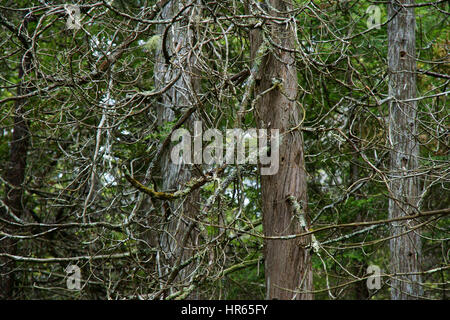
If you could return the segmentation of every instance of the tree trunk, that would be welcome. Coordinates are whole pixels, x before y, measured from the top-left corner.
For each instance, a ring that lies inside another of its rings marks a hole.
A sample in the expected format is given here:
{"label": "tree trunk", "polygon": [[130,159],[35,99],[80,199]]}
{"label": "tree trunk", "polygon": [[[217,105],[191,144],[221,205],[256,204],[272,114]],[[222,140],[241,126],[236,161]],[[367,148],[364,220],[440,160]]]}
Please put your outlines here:
{"label": "tree trunk", "polygon": [[[191,15],[197,15],[198,8],[195,6],[183,11],[184,20],[174,23],[167,32],[167,25],[158,26],[161,37],[161,43],[165,48],[166,54],[170,55],[171,61],[167,61],[167,57],[161,47],[157,55],[157,62],[155,66],[155,81],[157,87],[162,88],[169,84],[181,71],[181,78],[162,96],[161,103],[158,107],[159,125],[176,120],[176,113],[182,113],[196,104],[195,95],[199,86],[198,81],[195,76],[195,57],[192,53],[193,40],[193,30],[187,25]],[[164,203],[162,207],[166,232],[160,235],[160,244],[164,253],[162,260],[164,271],[169,272],[176,262],[180,263],[193,256],[198,234],[194,226],[190,226],[191,222],[190,218],[194,218],[198,212],[199,194],[198,190],[188,195],[186,199]],[[170,148],[166,149],[162,155],[160,164],[162,185],[163,190],[169,190],[178,189],[193,177],[192,164],[174,164],[170,158]],[[182,269],[167,285],[172,287],[171,293],[191,283],[194,269],[194,262]],[[188,3],[180,0],[172,0],[164,7],[161,14],[161,19],[170,19],[176,16]],[[186,122],[186,126],[192,133],[195,113]],[[191,299],[196,298],[196,293],[187,296]],[[163,35],[166,31],[167,38],[164,44]]]}
{"label": "tree trunk", "polygon": [[[388,15],[391,20],[388,25],[388,41],[389,95],[392,99],[390,103],[389,121],[390,163],[390,184],[389,219],[417,213],[419,189],[417,174],[419,149],[418,141],[416,139],[417,132],[416,113],[416,101],[407,101],[416,98],[416,80],[415,41],[415,19],[414,8],[405,8],[401,5],[412,5],[415,1],[407,0],[391,1],[388,7]],[[416,225],[413,221],[407,222],[396,222],[391,225],[391,235],[395,237],[390,240],[391,268],[391,273],[418,273],[421,268],[421,240],[418,230],[401,235]],[[391,281],[391,296],[392,300],[407,299],[419,299],[422,295],[421,276],[416,274],[394,276]]]}
{"label": "tree trunk", "polygon": [[[358,137],[361,133],[361,126],[360,117],[354,107],[350,110],[349,121],[349,131],[348,135],[353,145],[360,149],[360,145]],[[352,159],[349,163],[349,168],[350,170],[349,175],[350,177],[348,189],[352,186],[357,183],[360,178],[360,172],[359,168],[360,166],[358,153],[354,152],[352,154]],[[371,296],[364,278],[363,280],[356,282],[352,285],[352,293],[351,298],[357,300],[366,300]],[[351,269],[353,274],[363,279],[363,277],[367,270],[368,266],[366,259],[360,261],[356,259],[352,259],[351,264]],[[354,222],[360,222],[364,221],[361,210],[358,211]],[[360,200],[362,196],[362,192],[358,191],[354,193],[355,200]],[[351,79],[347,80],[351,82]]]}
{"label": "tree trunk", "polygon": [[[269,51],[261,50],[261,46],[271,46],[263,41],[263,31],[253,30],[250,35],[252,58],[256,65],[260,59],[259,71],[255,76],[255,98],[264,91],[272,87],[273,89],[259,98],[256,105],[256,111],[258,126],[263,129],[279,129],[281,139],[279,153],[279,170],[275,175],[261,175],[263,226],[265,236],[280,236],[300,233],[305,231],[288,200],[288,196],[293,196],[303,206],[303,212],[307,214],[307,192],[302,133],[298,130],[288,131],[299,124],[300,120],[297,98],[298,86],[294,53],[272,47]],[[305,248],[310,242],[310,236],[288,240],[266,240],[264,245],[266,289],[268,299],[312,299],[312,270],[309,249]],[[265,35],[283,48],[294,49],[296,35],[291,20],[287,25],[271,23],[268,27],[271,34]],[[283,16],[291,7],[290,1],[272,0],[269,4],[279,12],[269,8],[271,16]],[[281,85],[274,87],[276,81],[281,81]]]}
{"label": "tree trunk", "polygon": [[[6,172],[5,179],[9,185],[5,185],[5,198],[4,202],[8,208],[1,211],[4,219],[8,221],[14,221],[7,211],[8,210],[17,217],[23,217],[24,208],[23,205],[23,184],[25,177],[26,163],[30,137],[28,121],[25,117],[24,103],[24,99],[18,99],[15,104],[14,123],[10,148],[9,161]],[[0,299],[14,299],[14,275],[15,261],[7,258],[0,258]],[[27,53],[23,59],[23,63],[18,66],[18,77],[20,81],[17,90],[17,95],[20,96],[26,93],[26,89],[22,87],[22,80],[24,73],[24,69],[30,68],[30,57]],[[4,238],[0,243],[0,252],[14,255],[17,251],[17,240],[9,238]],[[2,223],[2,229],[7,233],[14,234],[14,229],[12,225]]]}

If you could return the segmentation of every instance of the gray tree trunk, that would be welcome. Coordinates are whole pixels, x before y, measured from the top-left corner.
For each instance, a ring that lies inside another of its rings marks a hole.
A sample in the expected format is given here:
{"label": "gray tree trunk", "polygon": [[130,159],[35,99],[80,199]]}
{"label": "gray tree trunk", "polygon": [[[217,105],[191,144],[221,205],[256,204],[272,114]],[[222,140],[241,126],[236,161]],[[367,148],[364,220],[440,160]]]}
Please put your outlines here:
{"label": "gray tree trunk", "polygon": [[[184,20],[174,23],[166,32],[167,25],[161,25],[158,30],[161,37],[161,45],[164,45],[163,36],[166,31],[165,52],[171,57],[169,62],[161,47],[157,53],[157,60],[155,66],[155,82],[157,88],[163,88],[169,83],[181,72],[181,78],[162,96],[158,109],[159,125],[176,120],[176,113],[181,114],[196,104],[195,95],[199,87],[195,68],[195,57],[192,53],[193,37],[193,31],[187,22],[192,16],[198,14],[195,6],[183,11]],[[159,239],[163,253],[160,257],[161,266],[164,272],[170,272],[174,264],[183,262],[194,254],[193,247],[196,246],[198,233],[189,218],[195,217],[198,211],[199,191],[195,191],[182,200],[163,203],[164,227],[165,231],[161,235]],[[177,165],[170,160],[170,147],[161,155],[160,172],[163,190],[169,190],[178,189],[193,177],[192,165],[186,164]],[[167,285],[171,287],[170,294],[193,281],[191,275],[194,268],[193,263],[183,269],[173,277],[169,275]],[[161,19],[170,19],[176,16],[189,2],[180,0],[172,0],[162,10]],[[186,122],[188,128],[192,131],[195,113]],[[188,297],[192,299],[196,297],[195,293]]]}
{"label": "gray tree trunk", "polygon": [[[419,147],[417,139],[416,102],[407,100],[416,98],[416,79],[415,40],[415,17],[414,8],[405,8],[401,6],[414,4],[413,0],[403,0],[401,1],[391,1],[388,7],[388,17],[393,20],[388,23],[388,56],[389,80],[389,94],[392,98],[389,113],[389,140],[391,149],[390,156],[390,184],[389,219],[417,213],[419,187],[417,175]],[[421,271],[421,241],[418,229],[403,235],[416,224],[412,221],[392,223],[391,235],[395,237],[390,240],[391,266],[391,273],[409,274],[411,275],[398,275],[391,279],[391,296],[392,300],[417,299],[423,295],[421,284],[421,275],[413,274]]]}
{"label": "gray tree trunk", "polygon": [[[0,211],[3,219],[7,221],[15,221],[6,211],[6,209],[19,218],[23,218],[25,210],[23,203],[23,199],[24,191],[23,184],[25,180],[26,172],[27,155],[30,142],[29,121],[25,116],[26,111],[25,109],[26,99],[19,99],[15,101],[14,118],[14,123],[11,142],[10,144],[9,161],[5,178],[9,185],[5,185],[5,197],[4,202],[8,208]],[[15,261],[8,258],[0,258],[0,300],[9,299],[14,299],[15,275]],[[22,60],[24,62],[18,66],[18,77],[20,81],[17,91],[17,96],[25,95],[28,91],[23,85],[23,76],[29,71],[31,64],[31,57],[29,53],[25,53]],[[16,255],[17,251],[17,240],[8,238],[3,238],[0,242],[0,253]],[[7,233],[14,234],[14,227],[8,224],[3,225],[3,222],[0,226]]]}
{"label": "gray tree trunk", "polygon": [[[277,80],[281,80],[281,85],[261,96],[256,105],[256,114],[259,127],[265,129],[279,129],[281,139],[279,154],[279,171],[274,175],[261,175],[263,226],[265,236],[280,236],[300,233],[305,231],[301,226],[300,222],[288,200],[288,196],[294,196],[303,208],[303,212],[307,215],[307,189],[302,134],[300,130],[288,131],[299,124],[300,120],[297,98],[298,87],[295,57],[293,53],[273,47],[265,52],[260,46],[271,45],[263,42],[261,31],[255,30],[250,34],[252,57],[256,64],[261,60],[255,82],[255,96],[272,87]],[[264,245],[265,267],[265,274],[268,299],[312,299],[312,277],[311,257],[309,251],[304,247],[310,243],[310,237],[304,237],[288,240],[266,240]],[[274,23],[269,26],[270,34],[266,35],[283,48],[291,49],[295,47],[295,39],[296,35],[290,21],[288,25],[284,24],[278,25]],[[270,5],[277,10],[269,9],[272,16],[281,16],[292,7],[291,1],[271,0]]]}

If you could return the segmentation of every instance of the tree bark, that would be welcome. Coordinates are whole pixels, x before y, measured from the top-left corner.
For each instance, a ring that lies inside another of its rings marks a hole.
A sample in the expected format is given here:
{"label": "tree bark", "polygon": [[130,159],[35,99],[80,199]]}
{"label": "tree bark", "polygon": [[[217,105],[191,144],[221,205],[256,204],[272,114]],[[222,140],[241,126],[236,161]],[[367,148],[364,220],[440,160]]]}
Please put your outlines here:
{"label": "tree bark", "polygon": [[[162,125],[168,122],[176,120],[176,113],[184,112],[196,104],[195,94],[200,86],[195,76],[195,57],[192,53],[194,37],[192,28],[188,25],[188,21],[192,15],[198,14],[198,8],[194,5],[188,9],[184,9],[188,2],[179,0],[172,0],[162,10],[161,19],[172,19],[182,11],[181,15],[184,19],[173,24],[168,30],[166,25],[158,26],[162,46],[157,54],[157,62],[155,66],[155,81],[157,87],[162,88],[169,84],[181,71],[181,78],[163,95],[158,108],[159,124]],[[190,218],[194,218],[199,210],[198,205],[200,198],[199,190],[197,190],[188,195],[186,199],[172,201],[163,203],[162,207],[166,232],[160,236],[160,244],[164,253],[164,268],[166,272],[175,267],[176,261],[180,263],[193,256],[198,234],[194,226],[190,226],[191,222]],[[172,190],[180,188],[193,177],[192,164],[174,164],[170,158],[170,147],[163,152],[160,163],[162,186],[163,190]],[[194,262],[182,269],[167,285],[172,287],[172,293],[191,283]],[[195,116],[195,112],[186,122],[186,126],[192,133]],[[196,298],[195,290],[188,298]],[[166,61],[168,53],[170,61]]]}
{"label": "tree bark", "polygon": [[[302,132],[298,130],[288,131],[299,124],[300,120],[297,98],[298,87],[295,57],[292,52],[273,47],[266,51],[262,57],[257,56],[263,53],[260,46],[271,46],[263,40],[263,31],[257,29],[252,31],[250,35],[252,58],[256,65],[261,58],[259,70],[255,76],[255,98],[267,89],[274,88],[258,98],[256,105],[256,115],[259,127],[263,129],[279,129],[281,139],[279,153],[279,171],[273,175],[261,175],[263,226],[265,236],[280,236],[300,233],[305,231],[288,200],[288,196],[293,196],[302,206],[304,214],[307,215],[307,191]],[[264,246],[266,290],[268,299],[312,299],[312,272],[310,251],[305,247],[310,244],[310,236],[288,240],[265,240]],[[292,49],[296,46],[294,40],[296,36],[291,20],[288,24],[279,24],[272,23],[267,27],[269,31],[265,37],[269,37],[282,48]],[[278,11],[268,8],[270,14],[274,16],[289,16],[285,12],[292,8],[291,1],[271,0],[269,5]],[[279,86],[273,87],[276,81],[282,82]]]}
{"label": "tree bark", "polygon": [[[5,177],[8,184],[5,187],[5,197],[4,202],[7,207],[2,210],[3,219],[7,221],[13,221],[13,218],[8,214],[7,210],[19,218],[23,216],[24,209],[23,202],[23,196],[24,192],[23,185],[25,179],[27,156],[30,138],[29,127],[28,121],[25,116],[25,99],[18,99],[15,104],[14,111],[14,123],[10,147],[9,160]],[[14,278],[15,261],[7,258],[0,258],[0,299],[14,299],[14,288],[15,276]],[[26,93],[26,89],[23,88],[22,79],[24,75],[24,67],[26,72],[30,66],[30,58],[29,54],[25,54],[23,61],[18,68],[18,74],[19,82],[16,95],[20,96]],[[0,252],[15,255],[17,252],[17,241],[9,238],[4,238],[0,243]],[[14,234],[14,230],[13,226],[2,222],[2,229],[10,234]]]}
{"label": "tree bark", "polygon": [[[391,149],[390,156],[390,184],[389,219],[418,213],[417,203],[418,205],[419,187],[417,173],[418,165],[419,147],[417,139],[416,102],[407,100],[416,98],[415,26],[415,19],[414,8],[406,8],[401,6],[415,4],[412,0],[391,1],[388,7],[388,16],[391,20],[388,25],[388,56],[389,80],[389,95],[392,99],[389,108],[389,140]],[[391,267],[391,273],[418,273],[421,268],[421,239],[417,230],[401,235],[415,226],[415,222],[396,222],[391,225],[391,234],[394,238],[390,239]],[[421,276],[416,274],[394,276],[391,280],[391,296],[392,300],[417,299],[423,295],[421,284]]]}

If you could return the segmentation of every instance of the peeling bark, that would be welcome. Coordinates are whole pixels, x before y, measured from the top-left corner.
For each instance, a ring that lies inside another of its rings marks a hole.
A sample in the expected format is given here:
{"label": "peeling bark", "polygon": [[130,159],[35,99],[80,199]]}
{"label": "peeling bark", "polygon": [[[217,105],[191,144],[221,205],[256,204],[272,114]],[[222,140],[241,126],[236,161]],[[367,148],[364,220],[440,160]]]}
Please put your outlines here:
{"label": "peeling bark", "polygon": [[[280,80],[281,84],[260,97],[256,104],[256,114],[259,128],[268,129],[279,129],[282,140],[280,144],[279,157],[280,164],[278,173],[274,175],[261,175],[263,226],[265,236],[277,236],[293,234],[304,232],[300,222],[288,200],[289,196],[293,196],[302,207],[303,212],[307,214],[307,191],[302,132],[298,130],[288,131],[299,124],[300,120],[297,98],[298,86],[294,53],[275,48],[268,53],[264,52],[258,73],[255,77],[255,97],[273,86],[274,79]],[[303,237],[290,240],[266,240],[264,246],[266,287],[268,299],[312,299],[312,277],[311,256],[306,246],[310,244],[310,237]],[[288,25],[284,24],[279,25],[273,24],[268,27],[273,41],[282,47],[290,49],[294,48],[296,35],[290,21]],[[252,59],[261,59],[257,56],[261,45],[266,45],[262,39],[262,30],[253,30],[250,35]],[[292,4],[288,1],[272,0],[269,4],[279,12],[270,9],[273,16],[281,15],[290,9]]]}
{"label": "peeling bark", "polygon": [[[404,101],[416,98],[416,71],[415,48],[415,19],[414,8],[405,8],[401,5],[412,5],[415,1],[407,0],[393,1],[388,5],[388,17],[393,19],[388,25],[388,40],[389,96],[393,98],[390,103],[389,121],[390,163],[390,186],[389,215],[390,219],[418,213],[419,184],[417,174],[419,150],[419,145],[416,139],[417,134],[416,109],[417,105],[415,101]],[[403,235],[399,235],[415,226],[414,220],[409,222],[396,222],[391,225],[391,235],[395,237],[390,240],[391,268],[391,273],[415,273],[421,270],[421,239],[417,230]],[[391,298],[395,300],[418,299],[424,294],[421,285],[421,275],[394,276],[391,282]]]}
{"label": "peeling bark", "polygon": [[[161,13],[161,19],[171,19],[178,15],[184,18],[169,27],[169,30],[165,24],[157,28],[161,37],[161,47],[157,54],[157,62],[155,66],[155,78],[156,86],[162,88],[181,72],[181,76],[169,90],[163,94],[158,107],[159,125],[176,120],[176,112],[190,108],[196,104],[195,95],[199,86],[198,81],[195,77],[195,57],[192,53],[194,38],[192,27],[189,23],[190,18],[194,15],[198,14],[196,6],[192,5],[187,8],[188,2],[179,0],[172,0],[164,7]],[[163,233],[159,239],[165,258],[165,266],[166,272],[175,266],[177,261],[181,263],[194,255],[194,248],[197,242],[197,231],[190,223],[189,217],[193,218],[199,210],[198,206],[199,200],[199,191],[195,190],[188,195],[184,201],[175,200],[163,203],[163,214],[166,218],[165,227],[167,233]],[[175,165],[170,158],[170,147],[162,152],[160,164],[162,186],[163,190],[170,190],[179,189],[194,177],[191,166],[187,164]],[[182,269],[173,279],[169,279],[173,284],[175,288],[177,283],[181,286],[192,282],[191,274],[194,269],[192,264]],[[186,122],[186,127],[192,131],[195,116],[195,112]],[[188,297],[195,298],[195,293]]]}

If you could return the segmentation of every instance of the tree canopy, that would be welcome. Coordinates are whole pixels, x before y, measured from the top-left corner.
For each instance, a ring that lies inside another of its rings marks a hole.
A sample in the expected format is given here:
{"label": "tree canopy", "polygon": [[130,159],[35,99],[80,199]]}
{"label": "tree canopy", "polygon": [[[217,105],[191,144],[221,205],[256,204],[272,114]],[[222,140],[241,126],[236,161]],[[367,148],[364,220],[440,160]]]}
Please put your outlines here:
{"label": "tree canopy", "polygon": [[[403,282],[416,281],[420,299],[447,299],[449,282],[450,183],[448,86],[450,77],[448,1],[395,1],[247,0],[81,1],[70,5],[60,1],[4,0],[0,7],[0,292],[2,299],[260,299],[276,297],[266,273],[277,274],[267,264],[279,264],[280,280],[288,274],[301,282],[284,286],[281,291],[301,299],[390,299],[392,291]],[[281,129],[279,173],[262,176],[260,163],[185,163],[181,165],[171,163],[171,151],[179,142],[172,135],[183,128],[195,138],[194,121],[201,121],[202,130],[215,129],[225,137],[226,129]],[[402,257],[412,256],[420,244],[413,271],[393,268],[395,251]],[[413,51],[402,49],[403,39],[395,24],[414,16],[415,22],[404,27],[416,37],[408,40]],[[412,239],[413,249],[404,253],[403,242],[393,250],[391,239]],[[68,288],[75,270],[79,270],[80,288]],[[378,267],[380,286],[371,287],[374,267]],[[394,88],[414,88],[414,95],[398,95]],[[405,180],[414,183],[416,194],[403,190]],[[415,84],[403,82],[408,74]],[[392,163],[397,153],[399,166]],[[401,63],[408,60],[409,70]]]}

